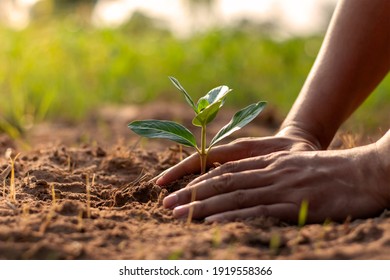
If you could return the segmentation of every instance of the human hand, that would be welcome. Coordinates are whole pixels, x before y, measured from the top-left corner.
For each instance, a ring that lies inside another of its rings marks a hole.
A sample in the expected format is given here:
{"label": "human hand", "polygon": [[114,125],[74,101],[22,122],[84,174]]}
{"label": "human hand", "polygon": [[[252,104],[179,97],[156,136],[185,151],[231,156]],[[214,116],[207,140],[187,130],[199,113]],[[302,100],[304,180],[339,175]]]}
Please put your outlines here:
{"label": "human hand", "polygon": [[[235,161],[247,158],[270,154],[271,153],[279,151],[308,151],[317,150],[320,148],[317,140],[306,132],[301,129],[294,127],[287,127],[274,136],[259,138],[242,138],[228,144],[214,147],[209,153],[207,160],[207,168],[214,167],[214,163],[223,164],[230,161]],[[195,153],[171,168],[165,171],[154,179],[158,185],[166,185],[186,175],[191,174],[199,173],[200,169],[199,155]]]}
{"label": "human hand", "polygon": [[[186,187],[166,197],[163,203],[166,208],[173,208],[173,217],[182,218],[187,216],[189,209],[193,206],[193,219],[205,218],[207,222],[240,219],[259,216],[271,216],[286,221],[293,222],[297,221],[302,201],[306,200],[309,204],[307,222],[321,222],[328,218],[337,221],[343,220],[349,216],[353,218],[362,218],[377,214],[390,205],[390,190],[388,173],[382,168],[378,155],[375,144],[347,150],[335,151],[280,152],[228,162],[197,178]],[[190,203],[192,191],[195,191],[195,201]]]}

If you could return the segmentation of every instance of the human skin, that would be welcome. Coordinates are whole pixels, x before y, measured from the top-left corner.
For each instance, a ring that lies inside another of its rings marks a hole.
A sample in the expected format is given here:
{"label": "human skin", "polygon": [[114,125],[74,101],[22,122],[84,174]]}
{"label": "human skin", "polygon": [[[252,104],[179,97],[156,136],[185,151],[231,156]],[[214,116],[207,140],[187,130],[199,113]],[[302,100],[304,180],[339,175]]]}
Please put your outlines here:
{"label": "human skin", "polygon": [[[305,200],[309,203],[307,222],[320,222],[328,218],[335,220],[342,220],[348,217],[355,218],[368,217],[379,213],[390,206],[390,130],[380,140],[369,145],[338,151],[326,150],[339,127],[356,109],[383,79],[390,67],[390,0],[344,0],[339,2],[318,56],[297,99],[277,134],[271,137],[239,139],[229,144],[216,147],[209,153],[208,164],[210,168],[215,161],[222,165],[197,178],[186,187],[164,198],[164,207],[173,208],[173,215],[178,218],[187,217],[190,206],[194,209],[193,218],[204,218],[208,221],[230,220],[258,216],[271,216],[293,222],[297,220],[301,203]],[[193,155],[162,174],[155,183],[165,185],[187,174],[199,172],[199,159]],[[196,200],[191,203],[191,194],[194,190]]]}

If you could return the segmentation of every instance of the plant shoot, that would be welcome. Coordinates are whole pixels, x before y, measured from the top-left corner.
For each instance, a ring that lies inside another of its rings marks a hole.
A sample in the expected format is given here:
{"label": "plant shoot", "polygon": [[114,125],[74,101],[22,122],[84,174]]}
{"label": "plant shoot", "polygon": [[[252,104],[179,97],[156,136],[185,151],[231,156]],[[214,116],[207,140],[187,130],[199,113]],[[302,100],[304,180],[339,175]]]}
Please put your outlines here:
{"label": "plant shoot", "polygon": [[226,85],[219,86],[209,91],[206,95],[202,97],[195,103],[191,97],[175,77],[169,77],[170,80],[177,89],[182,92],[187,102],[195,113],[192,123],[195,126],[200,127],[201,133],[200,146],[198,146],[196,139],[192,132],[182,125],[172,121],[164,120],[139,120],[131,122],[128,126],[132,131],[141,136],[149,138],[164,138],[195,149],[200,156],[201,174],[205,173],[207,165],[207,156],[213,146],[234,132],[243,127],[250,122],[264,109],[266,102],[262,101],[248,106],[234,114],[233,118],[216,134],[207,147],[206,132],[207,125],[214,120],[225,101],[226,96],[232,90]]}

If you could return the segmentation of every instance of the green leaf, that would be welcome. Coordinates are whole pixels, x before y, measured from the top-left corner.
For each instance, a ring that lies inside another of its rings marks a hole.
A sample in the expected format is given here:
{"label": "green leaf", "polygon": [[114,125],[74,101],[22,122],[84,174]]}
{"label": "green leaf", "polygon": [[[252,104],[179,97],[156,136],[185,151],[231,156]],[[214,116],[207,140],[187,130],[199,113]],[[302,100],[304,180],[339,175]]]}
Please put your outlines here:
{"label": "green leaf", "polygon": [[208,106],[210,105],[208,101],[205,99],[199,99],[197,105],[196,104],[197,110],[199,113],[203,111],[201,110],[203,110]]}
{"label": "green leaf", "polygon": [[221,129],[215,136],[211,141],[209,147],[210,148],[217,143],[234,132],[240,129],[246,125],[254,119],[266,106],[266,102],[262,102],[254,103],[241,110],[234,115],[230,122]]}
{"label": "green leaf", "polygon": [[[204,96],[199,99],[196,106],[198,112],[200,112],[208,106],[211,105],[216,102],[223,100],[227,93],[231,91],[228,86],[222,85],[211,90]],[[223,101],[222,104],[223,106]]]}
{"label": "green leaf", "polygon": [[213,104],[212,104],[204,109],[197,115],[196,115],[192,121],[193,125],[201,127],[206,125],[212,121],[216,116],[218,112],[222,106],[222,102],[221,100],[217,102]]}
{"label": "green leaf", "polygon": [[181,125],[177,123],[171,121],[157,120],[145,120],[141,121],[135,121],[131,122],[128,126],[132,131],[141,136],[149,138],[161,138],[168,139],[175,142],[179,143],[183,145],[196,148],[196,140],[194,136],[188,129]]}
{"label": "green leaf", "polygon": [[186,91],[182,85],[181,85],[177,79],[171,76],[169,76],[169,78],[176,88],[180,90],[183,93],[188,104],[191,106],[195,113],[196,113],[200,112],[198,111],[196,106],[191,97]]}

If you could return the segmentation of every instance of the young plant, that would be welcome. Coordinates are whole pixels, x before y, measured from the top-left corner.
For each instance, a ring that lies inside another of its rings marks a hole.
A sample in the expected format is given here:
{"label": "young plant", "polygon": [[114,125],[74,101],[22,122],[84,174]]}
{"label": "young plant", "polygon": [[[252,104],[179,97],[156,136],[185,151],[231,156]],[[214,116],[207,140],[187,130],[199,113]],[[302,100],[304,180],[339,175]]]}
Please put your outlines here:
{"label": "young plant", "polygon": [[195,116],[192,121],[193,125],[201,128],[201,133],[200,146],[198,146],[194,135],[185,127],[173,121],[161,120],[144,120],[131,122],[128,126],[131,130],[141,136],[149,138],[161,138],[168,139],[186,146],[195,148],[200,157],[201,171],[202,175],[206,170],[207,156],[213,146],[234,132],[238,130],[250,122],[264,109],[266,102],[261,101],[250,105],[234,114],[230,122],[221,129],[214,137],[207,147],[206,136],[206,128],[209,123],[213,121],[219,111],[224,104],[226,96],[231,90],[228,86],[223,85],[210,90],[206,95],[202,97],[195,103],[191,97],[175,77],[169,77],[174,86],[182,92],[187,102],[195,113]]}
{"label": "young plant", "polygon": [[301,229],[306,223],[307,217],[308,216],[309,202],[307,200],[303,200],[301,203],[298,219],[298,225]]}

